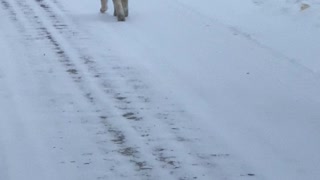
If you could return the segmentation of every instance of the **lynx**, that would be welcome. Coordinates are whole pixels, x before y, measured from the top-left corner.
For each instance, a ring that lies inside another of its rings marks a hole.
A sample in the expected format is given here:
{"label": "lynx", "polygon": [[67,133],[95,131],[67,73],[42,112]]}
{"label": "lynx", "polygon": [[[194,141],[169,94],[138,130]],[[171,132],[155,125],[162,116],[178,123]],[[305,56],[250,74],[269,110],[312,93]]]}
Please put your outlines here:
{"label": "lynx", "polygon": [[[117,16],[118,21],[125,21],[125,19],[128,15],[128,0],[113,0],[114,8],[114,16]],[[105,13],[107,11],[108,7],[107,2],[108,4],[108,0],[101,0],[101,7],[100,11],[101,13]]]}

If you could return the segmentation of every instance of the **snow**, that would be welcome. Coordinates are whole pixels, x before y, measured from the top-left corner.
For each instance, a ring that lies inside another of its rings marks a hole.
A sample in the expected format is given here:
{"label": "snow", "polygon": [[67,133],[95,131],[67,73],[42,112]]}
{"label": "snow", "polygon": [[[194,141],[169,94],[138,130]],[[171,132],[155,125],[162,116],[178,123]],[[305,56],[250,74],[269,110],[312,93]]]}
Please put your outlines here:
{"label": "snow", "polygon": [[[271,49],[273,52],[283,56],[288,59],[315,72],[319,72],[319,64],[316,60],[319,55],[319,46],[320,38],[313,35],[319,32],[320,23],[319,25],[320,14],[319,12],[320,4],[318,0],[311,0],[307,1],[295,0],[282,1],[274,0],[265,1],[261,0],[249,0],[239,1],[235,0],[225,1],[211,1],[208,6],[204,6],[200,3],[193,2],[189,0],[184,1],[180,1],[187,6],[196,9],[198,13],[208,16],[233,29],[239,33],[248,36],[251,40],[255,41],[261,46]],[[307,4],[311,7],[303,11],[300,10],[302,4]]]}
{"label": "snow", "polygon": [[[169,0],[153,1],[143,0],[130,2],[130,14],[126,22],[118,22],[112,15],[112,4],[106,14],[99,14],[100,1],[50,0],[0,0],[0,40],[1,58],[0,67],[0,180],[30,179],[34,180],[129,179],[288,179],[292,180],[319,179],[320,117],[319,107],[320,103],[320,64],[317,60],[319,56],[320,1],[316,0],[271,0],[213,1]],[[309,8],[301,10],[301,4],[309,4]]]}

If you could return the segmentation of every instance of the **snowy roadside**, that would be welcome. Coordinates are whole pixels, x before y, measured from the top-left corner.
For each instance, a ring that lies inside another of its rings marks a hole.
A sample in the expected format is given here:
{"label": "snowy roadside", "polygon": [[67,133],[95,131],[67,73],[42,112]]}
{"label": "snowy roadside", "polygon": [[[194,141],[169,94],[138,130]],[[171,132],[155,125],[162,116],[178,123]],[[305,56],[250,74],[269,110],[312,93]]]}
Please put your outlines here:
{"label": "snowy roadside", "polygon": [[[191,0],[180,0],[178,1],[203,15],[208,16],[233,29],[237,32],[246,36],[254,41],[256,41],[258,45],[268,48],[277,54],[283,56],[283,58],[293,62],[297,65],[308,69],[316,73],[320,72],[320,65],[318,60],[320,56],[320,37],[317,35],[320,30],[320,0],[287,0],[289,1],[270,0],[266,1],[262,0],[246,0],[242,1],[232,0],[225,1],[221,0],[206,2],[206,6],[202,6],[202,3],[197,3]],[[300,9],[304,7],[308,7],[303,10]]]}

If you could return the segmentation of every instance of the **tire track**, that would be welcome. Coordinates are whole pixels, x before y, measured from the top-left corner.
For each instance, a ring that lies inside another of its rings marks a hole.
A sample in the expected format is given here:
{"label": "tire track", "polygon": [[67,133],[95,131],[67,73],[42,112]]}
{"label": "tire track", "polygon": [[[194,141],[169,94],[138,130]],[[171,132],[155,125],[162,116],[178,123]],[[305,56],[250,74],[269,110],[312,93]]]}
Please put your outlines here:
{"label": "tire track", "polygon": [[[90,91],[84,87],[86,85],[83,79],[83,74],[76,66],[72,59],[65,50],[65,48],[61,44],[50,28],[48,28],[34,11],[27,2],[22,0],[16,1],[17,7],[22,13],[27,20],[31,27],[36,31],[37,37],[33,37],[26,40],[39,40],[48,42],[58,58],[58,61],[65,67],[66,71],[83,92],[84,94],[84,98],[86,98],[88,102],[94,105],[94,99]],[[97,109],[98,114],[102,114],[97,117],[98,119],[99,117],[107,129],[108,135],[113,137],[112,140],[118,147],[118,153],[126,157],[128,157],[128,161],[135,165],[138,171],[146,171],[152,168],[146,168],[146,162],[137,156],[138,152],[136,147],[133,147],[127,143],[126,137],[122,131],[115,127],[108,121],[106,119],[107,116],[103,114],[100,109]],[[5,1],[1,1],[2,5],[8,10],[10,14],[14,15],[16,14],[12,7],[13,5]],[[146,172],[139,172],[140,176],[151,176]],[[58,29],[63,26],[53,26]],[[47,6],[41,5],[42,8],[47,8]],[[17,20],[18,25],[22,23]],[[54,15],[50,17],[55,17]],[[32,36],[32,33],[29,34]]]}
{"label": "tire track", "polygon": [[[72,61],[72,59],[64,49],[53,34],[48,27],[44,25],[39,17],[33,10],[25,1],[17,1],[17,3],[21,9],[21,11],[28,20],[32,27],[36,29],[38,35],[35,39],[39,40],[48,41],[51,45],[59,59],[58,60],[65,66],[66,70],[74,81],[76,83],[77,83],[84,92],[84,96],[88,101],[94,105],[97,98],[93,97],[93,93],[82,87],[86,85],[83,79],[83,75],[81,72]],[[123,132],[116,128],[106,120],[107,116],[103,114],[99,116],[107,128],[108,132],[114,137],[112,141],[119,145],[119,149],[117,152],[124,156],[129,157],[130,161],[135,165],[137,171],[146,171],[152,169],[145,160],[141,160],[141,155],[138,156],[139,152],[138,147],[134,147],[127,145],[127,139]],[[128,117],[129,114],[123,116],[129,119],[133,119],[133,117]],[[151,176],[144,172],[141,174],[145,176]],[[101,112],[101,110],[97,108],[96,112]],[[47,6],[41,5],[42,8],[47,8]],[[91,61],[87,58],[84,60],[88,62]],[[55,17],[54,15],[50,17]],[[121,97],[117,99],[122,99]]]}
{"label": "tire track", "polygon": [[[202,168],[206,171],[212,169],[214,165],[215,158],[221,158],[221,156],[192,154],[186,151],[176,151],[175,147],[178,146],[182,149],[186,143],[193,140],[179,135],[180,130],[178,125],[173,123],[176,117],[182,117],[186,115],[167,101],[159,107],[153,107],[151,98],[144,94],[148,89],[147,85],[138,79],[139,75],[131,67],[120,66],[117,59],[110,57],[109,61],[110,67],[106,70],[99,70],[99,63],[96,61],[97,55],[94,55],[77,45],[82,34],[78,31],[72,23],[57,13],[52,6],[55,6],[63,12],[63,6],[55,0],[49,2],[42,0],[33,0],[34,3],[23,0],[16,0],[12,4],[4,0],[0,0],[3,7],[8,10],[10,15],[17,24],[22,24],[18,17],[15,8],[20,10],[32,32],[27,35],[30,40],[46,41],[51,47],[57,57],[57,61],[61,63],[66,72],[83,93],[83,97],[95,108],[96,113],[96,117],[101,123],[105,129],[100,129],[97,134],[101,140],[98,144],[104,150],[103,146],[107,146],[109,142],[105,140],[105,136],[111,136],[111,141],[119,148],[115,151],[129,161],[137,173],[137,175],[146,179],[155,179],[159,171],[166,176],[176,179],[197,179],[200,175],[194,174],[191,168]],[[154,134],[152,130],[157,123],[161,125],[160,130],[165,130],[165,133],[169,134],[170,142],[177,145],[169,145]],[[124,87],[124,83],[129,89],[120,89],[117,87]],[[190,162],[182,160],[185,155]],[[38,10],[34,9],[33,4],[38,5]],[[139,142],[140,146],[135,145],[134,142]],[[33,31],[36,31],[37,36],[35,38]],[[129,128],[126,132],[121,129],[125,128]],[[176,157],[180,153],[184,155]],[[116,83],[114,79],[118,79]],[[230,155],[222,157],[226,158]]]}
{"label": "tire track", "polygon": [[[142,128],[141,126],[137,125],[137,121],[142,121],[145,117],[142,116],[143,113],[136,108],[136,104],[132,106],[132,102],[139,102],[144,104],[150,101],[148,97],[142,96],[138,94],[136,98],[132,97],[132,91],[136,91],[145,88],[145,85],[140,81],[136,79],[131,79],[127,80],[121,75],[121,71],[126,71],[122,74],[130,74],[134,72],[127,72],[130,71],[134,71],[128,67],[121,67],[118,65],[112,65],[112,71],[116,71],[115,74],[120,74],[124,79],[125,83],[130,83],[132,90],[127,93],[120,93],[118,89],[112,84],[112,80],[99,80],[108,78],[101,78],[102,73],[97,70],[97,65],[95,60],[91,56],[84,53],[78,50],[77,53],[82,61],[82,63],[86,65],[88,70],[94,78],[98,78],[100,86],[104,89],[104,93],[113,98],[114,104],[117,104],[116,107],[120,112],[120,116],[130,121],[136,121],[130,125],[139,133],[139,135],[145,139],[144,142],[147,143],[155,140],[150,135],[149,129]],[[164,152],[165,148],[157,146],[152,148],[151,153],[155,158],[156,160],[160,162],[161,166],[166,169],[170,169],[172,175],[172,170],[180,168],[179,162],[174,155],[170,155],[170,150]],[[69,29],[68,23],[62,22],[65,21],[54,14],[56,13],[52,11],[49,4],[42,0],[35,0],[38,4],[47,14],[47,16],[51,21],[56,30],[60,32],[66,38],[70,38],[64,34],[67,31],[74,31]],[[136,157],[139,152],[137,147],[124,147],[119,150],[120,154],[127,156],[131,156]],[[123,145],[125,137],[121,131],[115,130],[111,128],[107,131],[112,132],[117,136],[113,141],[118,143]],[[140,170],[151,169],[146,161],[141,161],[131,160],[136,166]],[[91,103],[97,103],[97,98],[91,93],[85,94]],[[59,30],[60,24],[64,24],[64,31]],[[107,116],[101,114],[102,120],[105,120]],[[72,69],[71,72],[78,73],[77,70]],[[159,149],[163,149],[161,153],[159,153]],[[158,117],[161,116],[159,112]]]}

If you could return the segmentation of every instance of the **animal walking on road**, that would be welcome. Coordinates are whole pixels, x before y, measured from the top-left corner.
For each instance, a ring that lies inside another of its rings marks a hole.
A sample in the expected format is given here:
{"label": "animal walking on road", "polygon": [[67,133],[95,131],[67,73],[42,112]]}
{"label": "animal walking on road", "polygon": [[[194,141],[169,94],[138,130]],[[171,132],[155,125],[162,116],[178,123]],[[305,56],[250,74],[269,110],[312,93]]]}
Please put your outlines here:
{"label": "animal walking on road", "polygon": [[[113,0],[114,8],[114,16],[116,16],[119,22],[120,21],[125,21],[125,20],[128,15],[129,10],[128,9],[128,0]],[[101,6],[100,11],[101,13],[105,13],[107,11],[108,7],[107,2],[108,4],[108,0],[101,0]]]}

